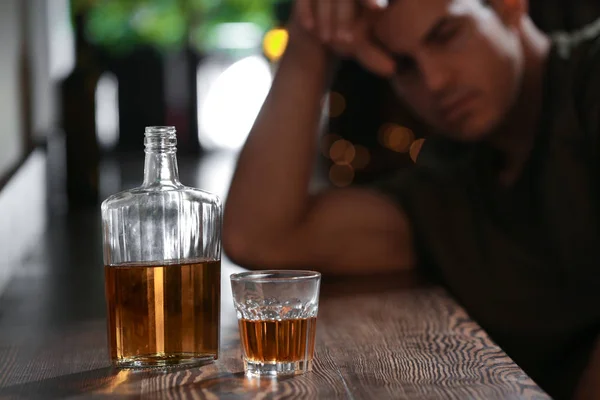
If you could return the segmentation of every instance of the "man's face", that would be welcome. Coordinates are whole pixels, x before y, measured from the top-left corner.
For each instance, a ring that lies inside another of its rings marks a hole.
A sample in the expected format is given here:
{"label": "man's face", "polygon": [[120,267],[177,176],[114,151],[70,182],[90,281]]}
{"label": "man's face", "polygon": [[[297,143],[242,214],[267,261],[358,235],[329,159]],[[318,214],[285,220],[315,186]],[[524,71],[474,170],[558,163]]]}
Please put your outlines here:
{"label": "man's face", "polygon": [[[398,93],[424,121],[440,132],[461,141],[475,141],[483,139],[502,121],[514,103],[519,90],[523,67],[523,53],[517,24],[509,21],[519,21],[514,15],[501,19],[495,10],[482,4],[481,0],[394,0],[387,11],[383,13],[375,28],[375,35],[384,47],[393,53],[396,60],[396,73],[392,79]],[[503,14],[517,11],[503,8]]]}

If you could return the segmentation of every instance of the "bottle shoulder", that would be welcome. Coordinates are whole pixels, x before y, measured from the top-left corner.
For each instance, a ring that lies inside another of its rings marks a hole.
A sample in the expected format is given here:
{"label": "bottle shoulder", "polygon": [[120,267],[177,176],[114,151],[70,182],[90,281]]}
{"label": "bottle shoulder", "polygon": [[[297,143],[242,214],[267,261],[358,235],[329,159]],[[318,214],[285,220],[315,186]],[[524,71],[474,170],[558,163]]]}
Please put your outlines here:
{"label": "bottle shoulder", "polygon": [[102,204],[102,212],[112,209],[116,209],[134,206],[143,207],[151,207],[155,205],[176,204],[180,202],[203,204],[209,205],[221,208],[221,200],[217,195],[201,189],[180,185],[175,186],[171,185],[156,185],[154,186],[142,186],[119,192],[108,197]]}

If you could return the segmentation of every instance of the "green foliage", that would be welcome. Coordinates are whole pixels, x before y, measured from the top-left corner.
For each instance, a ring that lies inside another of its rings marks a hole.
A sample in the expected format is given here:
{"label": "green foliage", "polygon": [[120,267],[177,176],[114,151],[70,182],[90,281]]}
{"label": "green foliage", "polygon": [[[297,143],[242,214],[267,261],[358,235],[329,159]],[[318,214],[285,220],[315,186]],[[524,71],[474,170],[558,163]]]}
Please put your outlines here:
{"label": "green foliage", "polygon": [[162,50],[176,49],[183,45],[191,44],[203,49],[210,48],[215,27],[222,23],[235,22],[252,22],[264,31],[270,28],[274,23],[273,2],[289,0],[71,0],[73,14],[84,12],[87,17],[86,31],[92,41],[112,51],[122,53],[128,51],[138,44],[147,44]]}

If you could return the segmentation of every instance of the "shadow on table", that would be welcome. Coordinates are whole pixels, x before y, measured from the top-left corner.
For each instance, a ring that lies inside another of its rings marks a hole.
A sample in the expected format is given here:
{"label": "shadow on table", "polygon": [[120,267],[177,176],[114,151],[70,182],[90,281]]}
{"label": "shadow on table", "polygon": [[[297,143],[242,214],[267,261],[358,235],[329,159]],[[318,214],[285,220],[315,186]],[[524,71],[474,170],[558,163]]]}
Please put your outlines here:
{"label": "shadow on table", "polygon": [[0,390],[0,399],[33,399],[42,397],[46,399],[83,398],[87,399],[118,398],[124,399],[153,398],[206,398],[212,394],[220,399],[252,397],[258,393],[266,394],[280,392],[282,387],[289,378],[269,379],[251,378],[246,376],[243,371],[231,373],[227,372],[215,372],[210,363],[205,366],[190,368],[177,368],[142,370],[121,370],[109,367],[65,375],[33,382],[6,387]]}
{"label": "shadow on table", "polygon": [[270,378],[253,378],[246,376],[242,371],[234,373],[221,373],[210,378],[187,384],[173,387],[152,393],[144,398],[155,399],[167,398],[172,399],[177,399],[216,398],[224,400],[232,399],[255,398],[259,395],[264,398],[270,398],[277,397],[283,393],[289,393],[294,391],[293,386],[289,383],[294,382],[293,377],[281,377],[276,379]]}
{"label": "shadow on table", "polygon": [[79,395],[87,391],[95,391],[110,385],[113,380],[118,376],[118,372],[111,367],[107,367],[88,371],[59,376],[42,380],[7,387],[0,389],[0,399],[40,398],[40,396],[49,399],[56,399]]}

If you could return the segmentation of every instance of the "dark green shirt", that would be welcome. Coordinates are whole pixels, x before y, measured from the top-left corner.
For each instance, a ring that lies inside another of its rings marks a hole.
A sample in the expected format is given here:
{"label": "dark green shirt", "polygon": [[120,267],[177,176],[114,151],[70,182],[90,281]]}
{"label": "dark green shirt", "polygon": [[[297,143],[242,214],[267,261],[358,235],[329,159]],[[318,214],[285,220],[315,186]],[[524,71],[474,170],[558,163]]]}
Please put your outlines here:
{"label": "dark green shirt", "polygon": [[553,397],[564,398],[570,396],[588,359],[593,345],[600,332],[600,235],[598,191],[600,187],[600,22],[576,34],[555,36],[546,67],[543,110],[539,129],[531,155],[520,176],[510,188],[502,188],[497,182],[497,156],[483,145],[467,146],[437,138],[427,139],[416,166],[403,176],[383,186],[383,190],[397,200],[408,215],[413,226],[420,265],[444,284],[501,347],[541,386]]}

